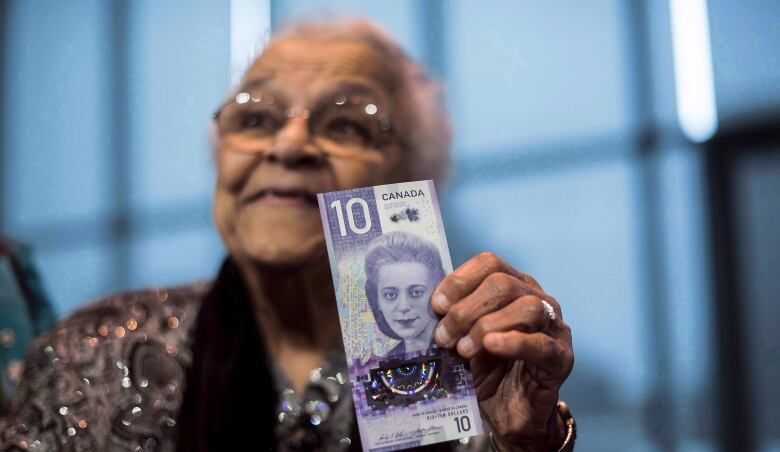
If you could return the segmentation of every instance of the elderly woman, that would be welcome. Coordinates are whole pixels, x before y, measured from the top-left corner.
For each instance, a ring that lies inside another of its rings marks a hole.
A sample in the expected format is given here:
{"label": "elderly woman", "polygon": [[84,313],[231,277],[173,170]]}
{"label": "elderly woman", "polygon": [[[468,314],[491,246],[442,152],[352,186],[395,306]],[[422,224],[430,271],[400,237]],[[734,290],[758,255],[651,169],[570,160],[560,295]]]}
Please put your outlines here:
{"label": "elderly woman", "polygon": [[394,231],[380,236],[370,242],[365,255],[366,296],[380,331],[389,337],[400,340],[399,344],[385,353],[385,357],[402,356],[406,353],[425,352],[430,348],[437,322],[437,317],[430,302],[432,293],[438,284],[445,277],[439,252],[434,244],[413,234],[399,231]]}
{"label": "elderly woman", "polygon": [[[215,115],[217,180],[212,213],[229,254],[214,282],[167,289],[147,290],[112,296],[80,310],[37,339],[28,352],[25,373],[0,437],[1,449],[60,450],[339,450],[360,448],[350,393],[343,385],[344,362],[335,298],[315,193],[441,176],[447,163],[448,129],[437,86],[386,34],[369,23],[359,22],[302,25],[276,37],[248,70],[238,91]],[[559,304],[532,279],[492,253],[481,253],[442,279],[430,297],[431,308],[442,316],[435,329],[435,341],[470,360],[481,410],[491,432],[492,447],[502,450],[555,450],[572,448],[572,424],[564,405],[558,404],[558,391],[574,365],[570,329],[563,321]],[[478,440],[468,447],[489,447]]]}

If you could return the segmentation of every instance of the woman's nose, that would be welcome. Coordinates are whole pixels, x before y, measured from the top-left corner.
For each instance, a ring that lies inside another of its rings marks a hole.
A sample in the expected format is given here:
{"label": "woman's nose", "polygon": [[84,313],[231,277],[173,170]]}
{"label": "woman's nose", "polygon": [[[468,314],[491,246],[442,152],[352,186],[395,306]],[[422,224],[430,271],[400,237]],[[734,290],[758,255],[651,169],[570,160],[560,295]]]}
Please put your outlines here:
{"label": "woman's nose", "polygon": [[407,297],[403,295],[399,297],[398,304],[398,310],[401,312],[407,312],[411,309],[408,298]]}
{"label": "woman's nose", "polygon": [[270,161],[276,161],[287,166],[293,166],[314,165],[320,162],[322,158],[322,154],[311,141],[306,118],[300,117],[293,117],[288,119],[283,128],[278,131],[272,146],[266,153],[266,158]]}

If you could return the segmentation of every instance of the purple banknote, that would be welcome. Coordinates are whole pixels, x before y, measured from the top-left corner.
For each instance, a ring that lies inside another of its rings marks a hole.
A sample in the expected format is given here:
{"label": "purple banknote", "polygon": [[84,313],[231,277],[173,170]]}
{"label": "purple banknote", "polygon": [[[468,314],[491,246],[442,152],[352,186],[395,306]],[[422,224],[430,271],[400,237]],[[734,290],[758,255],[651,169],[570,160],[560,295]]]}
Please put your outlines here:
{"label": "purple banknote", "polygon": [[452,351],[439,348],[432,339],[439,317],[431,308],[430,299],[434,289],[452,267],[433,181],[420,181],[362,188],[319,194],[318,199],[332,271],[350,379],[362,444],[366,451],[396,450],[482,434],[482,424],[468,363]]}

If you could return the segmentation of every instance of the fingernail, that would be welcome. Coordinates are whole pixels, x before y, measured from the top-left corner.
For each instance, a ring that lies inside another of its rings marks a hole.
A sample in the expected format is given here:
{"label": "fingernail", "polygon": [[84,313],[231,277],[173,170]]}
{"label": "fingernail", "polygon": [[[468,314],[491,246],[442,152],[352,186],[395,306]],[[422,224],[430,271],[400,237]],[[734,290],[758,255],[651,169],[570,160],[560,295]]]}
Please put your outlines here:
{"label": "fingernail", "polygon": [[446,296],[441,293],[439,293],[435,295],[434,299],[434,303],[442,310],[446,312],[449,308],[450,307],[450,303]]}
{"label": "fingernail", "polygon": [[457,346],[458,352],[464,357],[470,353],[474,348],[474,343],[470,336],[465,336],[459,340]]}
{"label": "fingernail", "polygon": [[452,341],[452,337],[443,325],[439,325],[437,329],[435,334],[438,342],[444,346],[447,346]]}

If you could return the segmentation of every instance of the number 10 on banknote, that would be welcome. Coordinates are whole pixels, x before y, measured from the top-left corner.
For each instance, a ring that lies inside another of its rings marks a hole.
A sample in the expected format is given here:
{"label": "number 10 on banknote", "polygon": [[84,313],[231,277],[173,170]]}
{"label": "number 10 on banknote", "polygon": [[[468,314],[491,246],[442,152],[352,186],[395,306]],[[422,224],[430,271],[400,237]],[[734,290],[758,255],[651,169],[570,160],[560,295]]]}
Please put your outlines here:
{"label": "number 10 on banknote", "polygon": [[482,424],[468,362],[450,350],[438,348],[432,339],[439,318],[430,306],[431,293],[452,267],[433,181],[420,181],[362,188],[319,194],[318,199],[330,261],[350,379],[362,444],[365,451],[396,450],[482,434]]}

